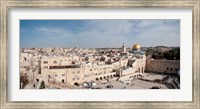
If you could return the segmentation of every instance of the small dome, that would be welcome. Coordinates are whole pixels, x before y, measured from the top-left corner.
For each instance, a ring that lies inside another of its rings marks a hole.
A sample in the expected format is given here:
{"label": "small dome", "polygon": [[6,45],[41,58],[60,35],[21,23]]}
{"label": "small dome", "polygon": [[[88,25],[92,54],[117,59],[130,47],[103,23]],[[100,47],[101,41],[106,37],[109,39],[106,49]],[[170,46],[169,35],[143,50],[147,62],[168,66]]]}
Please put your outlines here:
{"label": "small dome", "polygon": [[136,45],[133,45],[132,49],[135,50],[140,50],[141,46],[138,44],[134,44]]}

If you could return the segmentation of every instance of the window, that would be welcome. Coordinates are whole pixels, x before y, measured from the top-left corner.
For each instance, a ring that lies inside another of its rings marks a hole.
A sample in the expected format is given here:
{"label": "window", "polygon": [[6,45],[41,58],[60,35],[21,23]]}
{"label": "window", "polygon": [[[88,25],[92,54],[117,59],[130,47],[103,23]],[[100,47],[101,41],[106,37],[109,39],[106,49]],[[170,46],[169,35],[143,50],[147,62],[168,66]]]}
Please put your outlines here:
{"label": "window", "polygon": [[58,76],[56,73],[55,76]]}
{"label": "window", "polygon": [[167,70],[169,70],[168,66],[166,69]]}
{"label": "window", "polygon": [[76,78],[72,78],[73,82],[75,79]]}
{"label": "window", "polygon": [[92,71],[92,69],[89,70]]}
{"label": "window", "polygon": [[63,78],[61,82],[64,83],[64,79]]}
{"label": "window", "polygon": [[170,68],[171,71],[174,69]]}
{"label": "window", "polygon": [[62,74],[62,76],[65,76],[65,74]]}
{"label": "window", "polygon": [[53,64],[57,64],[57,61],[53,61]]}
{"label": "window", "polygon": [[46,69],[49,67],[47,66],[42,67]]}
{"label": "window", "polygon": [[77,80],[81,79],[79,78],[78,76]]}
{"label": "window", "polygon": [[75,71],[71,72],[74,74],[75,74]]}
{"label": "window", "polygon": [[48,61],[43,61],[43,64],[48,64]]}
{"label": "window", "polygon": [[79,73],[80,73],[80,71],[76,72]]}

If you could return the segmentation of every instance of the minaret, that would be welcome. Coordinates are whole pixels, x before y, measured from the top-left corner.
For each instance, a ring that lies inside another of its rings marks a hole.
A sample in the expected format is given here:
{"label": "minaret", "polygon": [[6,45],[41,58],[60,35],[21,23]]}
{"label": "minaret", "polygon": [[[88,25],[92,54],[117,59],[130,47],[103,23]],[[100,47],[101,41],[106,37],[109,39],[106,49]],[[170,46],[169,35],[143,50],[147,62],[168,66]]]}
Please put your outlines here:
{"label": "minaret", "polygon": [[123,47],[123,52],[126,53],[126,47],[124,43],[123,44],[122,49]]}

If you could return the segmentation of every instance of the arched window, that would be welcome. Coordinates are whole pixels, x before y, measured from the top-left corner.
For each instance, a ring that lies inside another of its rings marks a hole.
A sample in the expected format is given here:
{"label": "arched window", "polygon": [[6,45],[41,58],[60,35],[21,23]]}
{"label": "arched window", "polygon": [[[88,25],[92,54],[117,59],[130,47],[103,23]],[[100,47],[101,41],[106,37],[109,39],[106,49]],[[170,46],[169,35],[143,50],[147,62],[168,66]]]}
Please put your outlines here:
{"label": "arched window", "polygon": [[144,67],[142,67],[142,73],[144,73]]}
{"label": "arched window", "polygon": [[140,72],[140,66],[138,69],[138,72]]}
{"label": "arched window", "polygon": [[62,83],[64,83],[64,79],[62,79]]}
{"label": "arched window", "polygon": [[74,85],[78,86],[80,85],[76,82],[75,81]]}

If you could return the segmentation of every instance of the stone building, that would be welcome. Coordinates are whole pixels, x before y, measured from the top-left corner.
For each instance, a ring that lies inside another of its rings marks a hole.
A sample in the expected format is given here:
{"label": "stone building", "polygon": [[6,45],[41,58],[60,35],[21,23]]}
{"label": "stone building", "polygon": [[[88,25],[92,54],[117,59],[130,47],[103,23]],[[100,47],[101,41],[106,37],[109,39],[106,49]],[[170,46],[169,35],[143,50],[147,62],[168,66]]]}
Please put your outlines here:
{"label": "stone building", "polygon": [[[72,56],[59,57],[55,57],[43,58],[41,61],[41,74],[37,74],[46,82],[60,84],[66,84],[73,85],[85,82],[96,81],[107,80],[118,76],[118,78],[126,76],[132,76],[144,73],[144,71],[146,60],[145,52],[140,50],[142,49],[141,48],[139,44],[134,45],[131,51],[129,52],[126,51],[125,45],[124,43],[122,53],[126,52],[127,56],[118,56],[120,57],[118,61],[114,61],[108,64],[106,64],[106,60],[102,62],[103,61],[99,61],[95,60],[94,56],[91,55],[88,59],[86,54],[85,61],[82,57],[74,55]],[[112,57],[105,57],[108,58],[109,59]]]}

